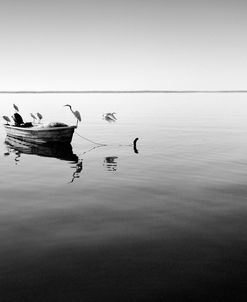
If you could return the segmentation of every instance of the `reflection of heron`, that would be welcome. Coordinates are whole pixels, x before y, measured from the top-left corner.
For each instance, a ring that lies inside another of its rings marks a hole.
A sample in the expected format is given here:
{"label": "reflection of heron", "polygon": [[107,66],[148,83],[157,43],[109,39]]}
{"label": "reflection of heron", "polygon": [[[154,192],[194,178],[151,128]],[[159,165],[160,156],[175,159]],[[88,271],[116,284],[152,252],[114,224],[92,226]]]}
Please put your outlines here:
{"label": "reflection of heron", "polygon": [[18,105],[13,104],[14,109],[18,112],[19,110],[20,109],[16,106]]}
{"label": "reflection of heron", "polygon": [[76,172],[79,173],[82,171],[82,162],[81,160],[78,164],[77,162],[76,168]]}
{"label": "reflection of heron", "polygon": [[35,120],[37,120],[36,116],[34,114],[30,113],[31,117],[33,118],[33,122],[35,122]]}
{"label": "reflection of heron", "polygon": [[110,171],[116,171],[117,169],[117,161],[116,161],[118,157],[116,156],[112,156],[108,157],[105,157],[104,164],[105,165],[107,170]]}
{"label": "reflection of heron", "polygon": [[7,123],[8,126],[11,121],[8,116],[2,116],[2,117]]}
{"label": "reflection of heron", "polygon": [[115,122],[117,119],[115,116],[116,113],[114,112],[110,113],[107,113],[103,114],[103,119],[104,119],[109,122]]}
{"label": "reflection of heron", "polygon": [[74,173],[73,172],[72,180],[69,182],[71,183],[73,182],[75,178],[79,178],[80,177],[79,175],[81,172],[83,168],[83,164],[82,160],[79,160],[76,164],[76,169]]}
{"label": "reflection of heron", "polygon": [[44,117],[39,113],[37,113],[37,115],[39,119],[39,123],[42,121],[40,120]]}
{"label": "reflection of heron", "polygon": [[67,104],[65,106],[64,104],[64,108],[66,106],[70,108],[71,111],[77,120],[77,122],[76,127],[78,125],[78,121],[82,122],[81,121],[81,116],[79,112],[80,111],[73,111],[71,105]]}

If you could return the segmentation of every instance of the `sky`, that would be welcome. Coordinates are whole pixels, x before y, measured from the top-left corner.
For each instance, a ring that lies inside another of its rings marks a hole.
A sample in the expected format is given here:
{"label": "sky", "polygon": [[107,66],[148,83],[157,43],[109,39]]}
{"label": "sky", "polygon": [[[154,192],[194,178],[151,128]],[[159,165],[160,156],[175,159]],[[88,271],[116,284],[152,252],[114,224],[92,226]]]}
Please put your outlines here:
{"label": "sky", "polygon": [[240,0],[209,0],[205,1],[197,0],[127,0],[123,1],[115,0],[58,0],[10,0],[6,1],[0,0],[0,90],[137,90],[142,89],[163,90],[230,90],[247,89],[247,2]]}

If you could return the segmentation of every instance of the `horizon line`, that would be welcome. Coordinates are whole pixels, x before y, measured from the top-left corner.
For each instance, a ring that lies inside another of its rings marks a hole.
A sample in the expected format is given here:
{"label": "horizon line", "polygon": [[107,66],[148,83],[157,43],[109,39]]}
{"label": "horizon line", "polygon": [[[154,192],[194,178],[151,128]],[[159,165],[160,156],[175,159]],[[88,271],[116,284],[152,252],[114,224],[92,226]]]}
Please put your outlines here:
{"label": "horizon line", "polygon": [[107,93],[105,94],[124,93],[161,93],[159,94],[166,93],[247,93],[247,90],[13,90],[15,91],[7,90],[2,90],[4,91],[0,91],[0,94],[88,94],[94,93],[97,94],[102,94]]}

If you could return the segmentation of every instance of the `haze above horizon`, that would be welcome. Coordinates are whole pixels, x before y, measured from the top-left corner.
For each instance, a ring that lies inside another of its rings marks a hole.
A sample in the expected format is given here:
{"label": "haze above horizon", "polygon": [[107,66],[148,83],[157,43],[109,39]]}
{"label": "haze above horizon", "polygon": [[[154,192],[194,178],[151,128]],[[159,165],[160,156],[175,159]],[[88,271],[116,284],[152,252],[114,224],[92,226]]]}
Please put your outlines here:
{"label": "haze above horizon", "polygon": [[247,33],[247,3],[241,0],[230,1],[212,0],[207,1],[197,0],[158,0],[148,1],[92,0],[38,1],[24,0],[20,2],[2,2],[0,13],[0,37],[1,41],[0,72],[0,91],[5,92],[29,91],[33,92],[50,91],[65,93],[69,91],[111,92],[140,91],[158,92],[193,91],[238,91],[245,92],[247,75],[247,42],[245,38]]}

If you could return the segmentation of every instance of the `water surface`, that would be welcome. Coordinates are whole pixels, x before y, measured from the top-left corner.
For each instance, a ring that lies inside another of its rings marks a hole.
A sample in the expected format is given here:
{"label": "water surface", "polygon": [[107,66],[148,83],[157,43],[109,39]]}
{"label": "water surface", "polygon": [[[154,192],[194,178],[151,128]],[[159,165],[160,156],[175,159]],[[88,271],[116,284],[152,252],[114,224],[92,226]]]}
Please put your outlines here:
{"label": "water surface", "polygon": [[[13,115],[12,103],[17,104],[25,121],[31,121],[30,112],[41,112],[45,121],[61,121],[70,124],[76,123],[74,117],[64,105],[68,103],[81,112],[82,122],[74,135],[70,150],[63,156],[56,150],[35,150],[26,153],[6,146],[4,128],[0,129],[0,170],[0,291],[1,301],[203,301],[222,301],[229,297],[233,301],[246,301],[247,237],[246,231],[247,207],[247,154],[246,131],[247,127],[245,94],[114,94],[94,95],[90,94],[72,95],[1,95],[2,115]],[[117,111],[117,123],[108,123],[102,119],[102,113]],[[135,137],[139,137],[136,153],[131,145]],[[100,147],[86,139],[108,145]]]}

